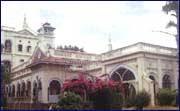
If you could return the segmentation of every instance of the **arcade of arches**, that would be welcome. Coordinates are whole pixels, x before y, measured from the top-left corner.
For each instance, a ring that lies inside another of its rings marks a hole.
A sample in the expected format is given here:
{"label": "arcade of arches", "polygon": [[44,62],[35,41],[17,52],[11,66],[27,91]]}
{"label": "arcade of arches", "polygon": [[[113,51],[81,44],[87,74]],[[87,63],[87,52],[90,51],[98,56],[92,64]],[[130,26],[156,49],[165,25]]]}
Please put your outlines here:
{"label": "arcade of arches", "polygon": [[[10,97],[23,98],[23,97],[33,99],[33,102],[41,102],[42,96],[42,81],[38,81],[36,80],[32,82],[28,80],[28,81],[24,82],[26,81],[19,82],[16,84],[8,85],[10,86],[6,87],[6,91],[9,92],[5,94]],[[123,83],[125,94],[125,98],[134,97],[137,92],[137,88],[136,83],[137,82],[136,77],[132,70],[129,69],[124,67],[119,67],[112,72],[111,75],[110,79],[117,81],[122,81]],[[47,89],[48,95],[47,95],[49,104],[50,103],[54,103],[57,102],[60,94],[61,88],[61,82],[60,84],[59,80],[54,80],[54,79],[49,82],[49,85]],[[171,88],[171,79],[169,75],[164,75],[162,79],[162,84],[163,88]],[[155,95],[157,91],[156,88],[158,83],[156,79],[153,75],[150,75],[149,78],[154,81],[154,93]]]}

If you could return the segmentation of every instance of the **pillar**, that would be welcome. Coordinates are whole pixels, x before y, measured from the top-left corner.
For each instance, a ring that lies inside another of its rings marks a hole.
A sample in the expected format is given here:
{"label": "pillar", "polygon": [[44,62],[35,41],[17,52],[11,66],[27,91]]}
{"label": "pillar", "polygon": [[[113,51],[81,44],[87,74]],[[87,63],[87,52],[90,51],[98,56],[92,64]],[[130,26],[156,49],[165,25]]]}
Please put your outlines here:
{"label": "pillar", "polygon": [[48,103],[48,92],[49,82],[47,80],[43,79],[42,80],[42,102],[44,103]]}
{"label": "pillar", "polygon": [[144,58],[143,57],[139,57],[138,59],[137,57],[137,62],[138,66],[137,70],[138,82],[138,87],[139,91],[142,91],[143,89],[143,79],[142,81],[143,77],[142,79],[143,75],[143,74],[145,71],[144,64],[145,66],[144,62]]}
{"label": "pillar", "polygon": [[159,79],[158,85],[159,83],[159,88],[162,88],[162,70],[161,61],[162,60],[158,59],[158,66],[157,64],[158,68],[157,66]]}

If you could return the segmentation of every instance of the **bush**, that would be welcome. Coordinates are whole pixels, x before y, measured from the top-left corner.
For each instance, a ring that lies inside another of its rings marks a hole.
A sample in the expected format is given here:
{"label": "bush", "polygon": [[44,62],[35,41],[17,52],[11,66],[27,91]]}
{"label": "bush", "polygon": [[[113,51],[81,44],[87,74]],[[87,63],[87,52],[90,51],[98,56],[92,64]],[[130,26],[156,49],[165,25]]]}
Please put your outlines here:
{"label": "bush", "polygon": [[135,96],[135,100],[133,101],[136,103],[134,103],[137,109],[143,109],[143,107],[149,105],[150,100],[150,96],[147,92],[143,91],[141,92],[140,92]]}
{"label": "bush", "polygon": [[67,91],[73,92],[74,93],[80,95],[83,100],[83,104],[84,103],[88,101],[93,103],[89,105],[86,105],[88,104],[83,105],[83,109],[86,106],[90,108],[93,106],[96,109],[117,109],[115,108],[121,109],[122,105],[122,103],[123,99],[121,95],[123,92],[123,86],[121,81],[115,81],[111,80],[107,82],[108,81],[103,81],[100,79],[96,78],[92,81],[86,78],[84,75],[80,74],[78,79],[72,80],[65,80],[67,81],[63,84],[62,93],[63,93]]}
{"label": "bush", "polygon": [[96,91],[92,93],[91,98],[91,99],[93,103],[94,108],[97,109],[122,109],[123,98],[121,94],[119,93],[121,92],[116,92],[112,91],[109,87],[103,87],[103,88]]}
{"label": "bush", "polygon": [[123,102],[123,98],[122,94],[117,92],[113,92],[112,95],[113,96],[112,99],[112,104],[111,109],[122,109]]}
{"label": "bush", "polygon": [[179,98],[178,91],[175,95],[175,106],[178,106],[179,104]]}
{"label": "bush", "polygon": [[168,105],[172,105],[173,101],[175,98],[175,94],[172,90],[168,89],[162,89],[158,92],[157,96],[158,104],[162,106]]}
{"label": "bush", "polygon": [[124,106],[126,107],[130,107],[135,106],[135,97],[128,97],[130,98],[126,98],[124,101]]}
{"label": "bush", "polygon": [[97,109],[111,109],[110,105],[111,99],[110,101],[111,97],[111,93],[112,93],[110,89],[108,88],[103,88],[100,90],[96,90],[98,91],[93,92],[90,98],[92,100],[94,108]]}
{"label": "bush", "polygon": [[81,109],[82,107],[82,103],[81,105],[82,101],[82,98],[78,95],[74,93],[70,92],[67,92],[67,94],[59,100],[58,104],[60,109]]}
{"label": "bush", "polygon": [[174,106],[178,106],[179,104],[179,100],[178,96],[179,98],[178,91],[179,90],[175,90],[173,91],[174,93],[174,99],[173,104]]}
{"label": "bush", "polygon": [[6,97],[2,97],[2,106],[5,107],[7,106],[7,98]]}

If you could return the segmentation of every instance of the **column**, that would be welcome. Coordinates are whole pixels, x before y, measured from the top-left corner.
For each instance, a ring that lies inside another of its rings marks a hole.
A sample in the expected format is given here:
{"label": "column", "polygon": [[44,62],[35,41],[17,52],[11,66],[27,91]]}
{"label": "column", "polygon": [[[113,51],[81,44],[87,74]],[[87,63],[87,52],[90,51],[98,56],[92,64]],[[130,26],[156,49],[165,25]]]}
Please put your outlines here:
{"label": "column", "polygon": [[145,66],[144,62],[144,58],[142,57],[138,57],[140,58],[137,58],[138,69],[137,69],[138,83],[138,87],[139,91],[142,91],[143,89],[143,79],[142,81],[143,74],[145,71],[144,64]]}
{"label": "column", "polygon": [[172,87],[176,89],[178,89],[178,81],[179,77],[178,70],[178,63],[177,65],[176,61],[173,61],[172,65],[173,64],[172,70],[173,69],[172,75],[173,77],[171,81],[175,84],[172,84]]}
{"label": "column", "polygon": [[102,65],[102,74],[106,74],[106,66],[104,65]]}
{"label": "column", "polygon": [[30,99],[31,103],[33,103],[33,90],[34,86],[33,85],[33,80],[31,76],[31,86],[30,95],[31,101]]}
{"label": "column", "polygon": [[44,103],[48,103],[48,92],[49,82],[46,80],[42,79],[42,102]]}
{"label": "column", "polygon": [[158,71],[159,83],[158,81],[159,87],[160,88],[162,88],[162,70],[161,61],[162,60],[158,59],[158,66],[157,64],[158,68],[157,66]]}

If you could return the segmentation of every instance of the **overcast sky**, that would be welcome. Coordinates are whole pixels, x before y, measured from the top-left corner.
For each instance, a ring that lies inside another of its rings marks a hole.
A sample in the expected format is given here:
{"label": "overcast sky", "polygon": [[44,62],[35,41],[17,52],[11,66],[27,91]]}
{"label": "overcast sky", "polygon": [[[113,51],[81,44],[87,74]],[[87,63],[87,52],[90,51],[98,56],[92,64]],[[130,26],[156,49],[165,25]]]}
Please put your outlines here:
{"label": "overcast sky", "polygon": [[108,45],[109,32],[111,36],[111,41],[114,49],[129,45],[138,42],[143,42],[172,47],[176,47],[176,42],[174,37],[164,34],[156,32],[152,32],[152,30],[156,30],[167,31],[171,33],[175,33],[175,29],[166,29],[165,27],[169,19],[174,19],[162,12],[162,7],[165,3],[165,1],[129,1],[65,1],[37,1],[39,2],[23,1],[18,2],[16,1],[1,1],[1,25],[6,26],[14,27],[18,30],[22,29],[23,19],[25,13],[26,15],[28,24],[31,29],[35,31],[44,23],[47,22],[51,23],[52,26],[56,28],[55,33],[56,40],[55,42],[56,46],[59,45],[75,45],[81,48],[83,47],[86,52],[95,53],[102,53],[108,50],[107,43]]}

